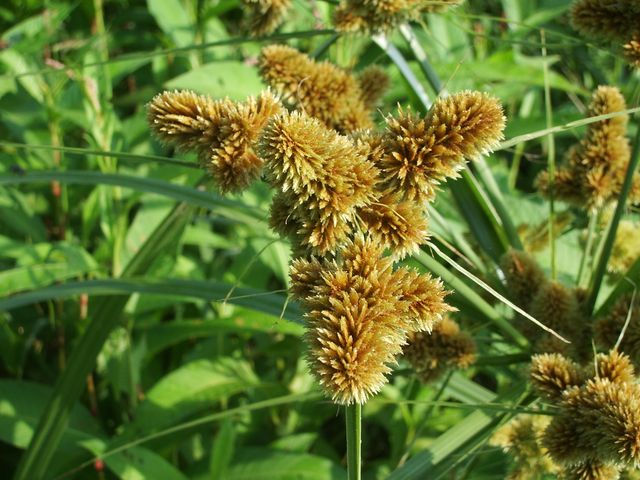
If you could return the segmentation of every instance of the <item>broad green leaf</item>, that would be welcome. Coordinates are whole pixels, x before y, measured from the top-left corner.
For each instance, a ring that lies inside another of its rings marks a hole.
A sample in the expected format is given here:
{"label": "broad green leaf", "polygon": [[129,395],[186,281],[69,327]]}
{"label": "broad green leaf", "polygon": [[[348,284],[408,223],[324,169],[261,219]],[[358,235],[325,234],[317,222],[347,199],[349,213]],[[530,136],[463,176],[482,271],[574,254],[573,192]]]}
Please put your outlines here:
{"label": "broad green leaf", "polygon": [[168,89],[189,89],[201,94],[207,94],[217,98],[223,98],[227,96],[234,100],[243,100],[249,95],[257,95],[263,90],[264,86],[260,80],[256,68],[239,61],[220,61],[209,63],[194,69],[171,80],[164,85]]}
{"label": "broad green leaf", "polygon": [[127,438],[134,438],[152,433],[177,424],[195,414],[218,406],[221,400],[258,386],[260,382],[246,362],[231,358],[219,358],[214,361],[198,360],[185,365],[165,376],[145,394],[145,398],[136,411],[134,422],[127,426],[123,435]]}
{"label": "broad green leaf", "polygon": [[347,477],[345,471],[327,459],[309,454],[289,453],[276,450],[262,449],[250,449],[246,448],[237,452],[234,463],[228,470],[224,480],[343,480]]}
{"label": "broad green leaf", "polygon": [[149,11],[160,27],[174,42],[177,47],[185,47],[194,43],[194,36],[195,26],[189,17],[188,13],[180,0],[147,0],[147,4]]}

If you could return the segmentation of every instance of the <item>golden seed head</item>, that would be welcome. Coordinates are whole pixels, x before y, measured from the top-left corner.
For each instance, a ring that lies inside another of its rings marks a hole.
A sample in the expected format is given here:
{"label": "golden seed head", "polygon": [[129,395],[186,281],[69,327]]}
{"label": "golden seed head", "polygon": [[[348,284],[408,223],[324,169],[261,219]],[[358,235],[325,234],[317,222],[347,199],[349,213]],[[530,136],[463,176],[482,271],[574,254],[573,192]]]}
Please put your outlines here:
{"label": "golden seed head", "polygon": [[[570,149],[564,166],[558,169],[553,188],[556,198],[593,210],[601,207],[617,198],[623,184],[627,166],[630,159],[630,148],[626,133],[628,114],[622,114],[611,118],[590,124],[582,141]],[[596,116],[624,111],[626,107],[624,98],[616,87],[601,86],[594,92],[589,108],[588,116]],[[542,173],[537,182],[541,193],[548,196],[552,192],[547,173]]]}
{"label": "golden seed head", "polygon": [[382,67],[375,65],[371,65],[360,72],[357,77],[361,92],[361,98],[364,104],[369,110],[373,110],[377,106],[385,92],[389,88],[390,80],[388,75]]}
{"label": "golden seed head", "polygon": [[595,359],[595,377],[609,380],[613,383],[635,383],[635,375],[634,368],[629,357],[615,350],[611,350],[608,354],[598,354]]}
{"label": "golden seed head", "polygon": [[248,23],[252,36],[262,36],[271,34],[283,23],[286,13],[292,6],[292,0],[241,0],[246,9],[248,14]]}
{"label": "golden seed head", "polygon": [[552,354],[533,355],[531,365],[531,379],[534,386],[542,395],[550,399],[556,399],[560,398],[565,390],[573,386],[577,386],[582,384],[584,380],[584,376],[579,365],[559,354],[554,353]]}
{"label": "golden seed head", "polygon": [[640,256],[640,243],[638,239],[640,236],[640,223],[627,220],[622,220],[619,224],[609,262],[607,266],[610,273],[621,275],[626,273],[627,271]]}
{"label": "golden seed head", "polygon": [[565,467],[561,473],[560,477],[564,480],[617,480],[620,476],[620,470],[616,465],[608,464],[592,460],[586,460],[588,461]]}
{"label": "golden seed head", "polygon": [[546,281],[544,272],[532,256],[525,252],[511,249],[503,255],[500,262],[500,266],[503,273],[510,298],[514,300],[518,306],[527,310],[536,293]]}
{"label": "golden seed head", "polygon": [[[265,162],[266,180],[286,196],[278,198],[281,203],[275,212],[280,212],[277,217],[272,215],[272,223],[277,227],[280,223],[280,230],[289,232],[282,220],[291,221],[302,245],[319,254],[335,251],[347,238],[352,231],[358,209],[368,205],[375,197],[374,186],[377,181],[378,171],[368,159],[362,146],[355,144],[351,139],[325,127],[320,121],[301,112],[283,112],[272,120],[264,130],[258,149]],[[287,207],[290,211],[285,215]]]}
{"label": "golden seed head", "polygon": [[292,292],[305,306],[308,323],[306,338],[309,345],[309,364],[324,390],[339,404],[363,403],[386,383],[386,376],[390,371],[390,365],[400,353],[409,333],[421,329],[425,323],[439,319],[447,310],[447,305],[440,301],[446,294],[441,285],[428,277],[412,276],[413,283],[423,285],[413,291],[402,281],[410,278],[405,269],[393,272],[391,257],[383,257],[383,248],[368,237],[359,234],[342,248],[335,260],[298,259],[293,263],[291,275]]}
{"label": "golden seed head", "polygon": [[619,347],[621,351],[628,355],[635,366],[640,368],[640,302],[637,298],[632,305],[632,295],[623,295],[616,303],[606,315],[597,319],[594,325],[595,338],[598,345],[607,350],[614,347],[618,339],[629,316],[629,323]]}
{"label": "golden seed head", "polygon": [[550,422],[549,417],[520,414],[496,431],[489,441],[491,445],[500,447],[513,458],[514,462],[507,480],[536,480],[546,474],[557,473],[558,468],[551,460],[546,449],[540,444],[545,429]]}
{"label": "golden seed head", "polygon": [[334,11],[334,24],[337,30],[343,32],[383,32],[391,30],[404,22],[411,20],[418,20],[423,13],[439,12],[461,3],[461,0],[343,0]]}
{"label": "golden seed head", "polygon": [[[575,291],[556,281],[545,282],[539,287],[530,304],[529,313],[546,326],[574,341],[578,336],[583,321]],[[552,343],[545,342],[545,347],[553,350],[546,349],[541,351],[564,353],[569,346],[553,336]],[[551,335],[537,328],[531,332],[533,336],[540,337],[544,340],[548,340]]]}
{"label": "golden seed head", "polygon": [[363,223],[363,229],[376,238],[379,242],[390,250],[396,258],[403,258],[407,255],[417,252],[420,245],[424,244],[428,237],[428,221],[426,213],[422,207],[415,202],[400,199],[398,194],[386,194],[376,199],[371,203],[358,210],[358,217]]}
{"label": "golden seed head", "polygon": [[414,369],[419,379],[423,382],[427,383],[435,380],[450,368],[464,369],[474,363],[476,358],[476,348],[474,340],[467,332],[461,331],[458,324],[448,317],[444,317],[441,321],[436,324],[431,332],[417,332],[409,334],[408,343],[404,348],[403,354]]}
{"label": "golden seed head", "polygon": [[630,64],[636,68],[640,68],[640,32],[636,31],[630,39],[623,46],[624,51],[624,55],[626,59]]}
{"label": "golden seed head", "polygon": [[496,146],[502,137],[505,121],[500,104],[496,99],[485,94],[466,91],[437,100],[425,118],[420,118],[410,112],[400,111],[397,117],[388,116],[384,142],[385,155],[381,160],[380,165],[383,188],[401,194],[406,199],[420,202],[433,200],[437,186],[448,178],[455,178],[464,166],[465,160],[474,158],[489,151]]}
{"label": "golden seed head", "polygon": [[215,179],[221,192],[234,192],[243,190],[259,176],[263,162],[255,153],[254,146],[258,136],[270,117],[278,113],[281,107],[277,99],[268,91],[264,92],[257,98],[250,98],[244,103],[234,103],[228,99],[216,100],[187,91],[159,93],[151,102],[148,109],[148,122],[160,139],[181,149],[195,151],[203,165]]}
{"label": "golden seed head", "polygon": [[584,35],[592,37],[594,36],[610,40],[623,40],[629,32],[636,29],[640,20],[640,7],[635,0],[619,0],[615,1],[603,0],[577,0],[571,6],[571,20],[574,28]]}
{"label": "golden seed head", "polygon": [[328,127],[344,133],[373,127],[371,118],[373,110],[365,104],[366,94],[362,91],[357,78],[344,70],[326,61],[318,62],[290,47],[282,45],[271,45],[263,48],[260,58],[260,70],[263,80],[278,92],[288,106],[303,111],[310,116],[317,118]]}

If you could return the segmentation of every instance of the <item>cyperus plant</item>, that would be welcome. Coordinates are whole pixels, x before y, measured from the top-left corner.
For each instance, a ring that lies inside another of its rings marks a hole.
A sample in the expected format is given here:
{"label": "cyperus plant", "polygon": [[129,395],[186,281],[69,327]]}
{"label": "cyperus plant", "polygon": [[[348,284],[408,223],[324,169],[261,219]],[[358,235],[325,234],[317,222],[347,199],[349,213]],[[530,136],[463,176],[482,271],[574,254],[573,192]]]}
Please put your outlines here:
{"label": "cyperus plant", "polygon": [[[326,62],[318,64],[289,47],[275,45],[264,48],[260,63],[261,74],[279,95],[276,99],[269,91],[244,103],[212,99],[189,92],[166,92],[157,96],[149,106],[149,123],[162,141],[196,152],[222,192],[240,191],[261,175],[274,190],[270,226],[291,241],[294,257],[290,270],[292,296],[304,306],[308,365],[324,391],[338,404],[348,405],[349,475],[359,479],[359,461],[353,454],[361,406],[386,383],[388,375],[411,335],[428,335],[452,308],[445,301],[446,293],[440,279],[394,263],[427,242],[427,205],[434,200],[438,186],[448,178],[455,178],[468,160],[489,152],[500,141],[505,122],[499,103],[489,95],[466,91],[437,100],[424,118],[406,110],[386,118],[383,130],[373,130],[372,107],[382,91],[376,80],[385,78],[379,69],[368,69],[356,77]],[[472,361],[473,348],[469,340],[454,331],[447,336],[442,332],[442,339],[449,347],[427,349],[425,355],[443,355],[435,371],[450,363],[466,366]],[[414,353],[415,362],[427,361]],[[412,337],[414,350],[419,337]]]}

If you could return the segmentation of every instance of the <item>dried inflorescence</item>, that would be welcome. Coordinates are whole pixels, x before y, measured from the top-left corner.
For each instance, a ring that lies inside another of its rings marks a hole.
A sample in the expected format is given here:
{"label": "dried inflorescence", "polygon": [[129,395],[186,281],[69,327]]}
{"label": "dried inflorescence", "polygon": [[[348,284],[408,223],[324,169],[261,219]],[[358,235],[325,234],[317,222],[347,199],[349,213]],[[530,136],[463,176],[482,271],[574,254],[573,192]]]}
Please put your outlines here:
{"label": "dried inflorescence", "polygon": [[449,317],[445,317],[435,326],[431,332],[421,332],[409,333],[408,342],[403,351],[404,356],[414,369],[416,374],[421,381],[426,383],[436,380],[449,369],[462,369],[467,368],[475,362],[476,356],[476,348],[474,340],[469,333],[460,330],[459,325]]}
{"label": "dried inflorescence", "polygon": [[537,480],[545,474],[557,474],[559,469],[553,462],[549,456],[546,448],[541,445],[541,439],[550,421],[548,417],[521,414],[497,430],[490,440],[490,444],[502,448],[504,452],[510,455],[515,462],[506,479],[511,480]]}
{"label": "dried inflorescence", "polygon": [[150,102],[148,110],[148,121],[155,133],[162,141],[174,145],[183,150],[196,152],[202,164],[212,174],[222,193],[239,191],[245,188],[259,176],[263,163],[254,150],[255,144],[262,129],[270,118],[280,111],[281,107],[276,98],[267,90],[256,99],[251,97],[244,103],[235,103],[228,99],[216,100],[188,91],[177,91],[160,93]]}
{"label": "dried inflorescence", "polygon": [[[541,355],[533,357],[531,373],[534,386],[559,409],[558,415],[554,416],[544,434],[542,443],[553,460],[564,468],[567,476],[586,475],[591,471],[593,475],[617,471],[621,468],[636,465],[640,462],[640,386],[636,383],[633,369],[626,355],[613,351],[607,354],[598,354],[594,360],[596,367],[589,377],[576,365],[560,355]],[[583,478],[602,478],[587,476]]]}
{"label": "dried inflorescence", "polygon": [[410,112],[400,111],[398,117],[388,117],[383,139],[383,146],[385,153],[380,162],[382,188],[400,194],[406,199],[420,203],[433,200],[438,185],[447,178],[455,178],[464,166],[465,159],[472,159],[487,153],[497,146],[502,137],[505,121],[500,103],[494,98],[483,93],[466,91],[458,93],[436,101],[424,119]]}
{"label": "dried inflorescence", "polygon": [[298,109],[313,117],[317,118],[328,127],[344,133],[373,127],[372,116],[374,107],[383,93],[387,79],[374,86],[369,83],[373,75],[379,78],[385,76],[382,70],[364,71],[359,78],[340,68],[326,61],[318,62],[290,47],[282,45],[270,45],[262,50],[260,58],[260,70],[263,80],[283,96],[283,101],[290,107]]}
{"label": "dried inflorescence", "polygon": [[[552,186],[546,170],[538,178],[538,189],[545,195],[554,194],[555,198],[595,210],[618,198],[630,159],[630,149],[626,134],[628,115],[622,114],[589,125],[584,139],[569,151],[566,165],[558,169]],[[616,87],[600,86],[593,95],[588,114],[590,117],[625,111],[626,105],[623,96]],[[634,193],[629,200],[634,201],[636,196]],[[640,181],[636,172],[635,182]]]}
{"label": "dried inflorescence", "polygon": [[[433,201],[437,184],[457,174],[466,161],[493,148],[501,137],[505,121],[498,101],[480,93],[465,92],[437,101],[425,118],[401,114],[398,119],[388,118],[385,132],[374,132],[371,114],[389,81],[381,68],[371,67],[354,76],[326,62],[318,63],[291,48],[277,45],[264,48],[260,61],[263,79],[282,95],[286,110],[269,91],[244,103],[210,99],[190,92],[165,93],[152,100],[148,119],[159,138],[184,150],[194,151],[216,178],[223,192],[240,190],[261,174],[274,190],[269,222],[274,231],[292,240],[294,259],[290,269],[292,295],[302,302],[307,320],[308,359],[312,370],[328,394],[339,404],[363,403],[383,386],[389,371],[410,335],[433,331],[445,314],[455,309],[445,303],[446,293],[441,280],[405,267],[393,268],[395,260],[415,251],[428,240],[427,201]],[[458,331],[455,323],[445,322],[433,338],[423,337],[423,345],[434,339],[433,350],[427,353],[432,370],[468,365],[474,356],[471,338]],[[275,5],[265,0],[252,3]]]}
{"label": "dried inflorescence", "polygon": [[615,346],[623,330],[624,326],[628,319],[628,324],[619,347],[621,351],[628,355],[636,367],[640,367],[640,300],[636,299],[631,295],[623,295],[616,303],[607,314],[597,319],[594,325],[595,337],[597,344],[603,348],[608,349]]}
{"label": "dried inflorescence", "polygon": [[505,282],[508,289],[509,297],[514,300],[519,307],[528,310],[532,300],[538,290],[546,281],[545,273],[532,256],[526,252],[511,249],[502,256],[500,262],[500,266],[505,278]]}
{"label": "dried inflorescence", "polygon": [[388,31],[407,21],[419,19],[424,13],[439,12],[456,5],[460,4],[463,0],[342,0],[334,13],[334,23],[337,30],[344,32],[383,32]]}
{"label": "dried inflorescence", "polygon": [[624,44],[625,56],[633,66],[638,66],[638,38],[640,34],[640,6],[636,0],[619,0],[615,1],[605,0],[578,0],[573,3],[571,10],[571,18],[573,26],[585,36],[603,39],[619,45]]}
{"label": "dried inflorescence", "polygon": [[298,111],[283,113],[273,118],[264,130],[259,147],[260,154],[265,160],[268,181],[280,192],[277,197],[280,206],[272,210],[271,222],[280,233],[290,232],[294,228],[301,245],[316,253],[323,254],[336,250],[348,237],[353,229],[357,209],[369,204],[374,197],[373,187],[377,179],[377,169],[351,140],[327,128],[318,120]]}
{"label": "dried inflorescence", "polygon": [[339,404],[363,403],[384,385],[391,364],[400,353],[409,333],[433,328],[451,308],[443,301],[446,293],[440,281],[427,275],[421,275],[404,267],[393,271],[393,259],[383,255],[383,249],[368,237],[359,234],[341,250],[339,260],[315,259],[296,259],[291,266],[292,293],[301,300],[307,312],[308,328],[306,338],[309,345],[308,359],[312,370],[327,393]]}
{"label": "dried inflorescence", "polygon": [[286,13],[292,6],[292,0],[241,0],[247,10],[249,27],[252,35],[257,36],[267,35],[272,33],[283,23]]}
{"label": "dried inflorescence", "polygon": [[640,258],[640,243],[637,238],[640,238],[640,224],[629,220],[622,220],[619,224],[611,254],[610,260],[607,266],[610,273],[620,275],[625,274],[637,259]]}

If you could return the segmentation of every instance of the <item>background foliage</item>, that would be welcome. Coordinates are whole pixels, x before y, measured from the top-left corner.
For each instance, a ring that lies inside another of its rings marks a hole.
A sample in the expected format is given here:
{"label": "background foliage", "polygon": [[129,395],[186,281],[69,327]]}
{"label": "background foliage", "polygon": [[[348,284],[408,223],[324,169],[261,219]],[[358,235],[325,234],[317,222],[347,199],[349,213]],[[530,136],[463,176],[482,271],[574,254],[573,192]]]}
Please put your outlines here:
{"label": "background foliage", "polygon": [[[134,0],[51,2],[9,0],[0,7],[0,466],[9,478],[109,478],[344,479],[345,439],[341,411],[322,397],[305,367],[301,309],[286,299],[289,247],[269,230],[266,221],[270,193],[261,183],[240,197],[220,198],[192,157],[168,151],[151,138],[144,105],[161,89],[189,89],[219,97],[243,99],[263,89],[254,65],[261,46],[278,40],[357,71],[372,63],[383,65],[393,80],[380,113],[393,112],[397,103],[424,112],[423,98],[436,94],[424,79],[411,38],[422,47],[448,90],[478,89],[501,98],[508,118],[506,147],[458,181],[447,183],[431,215],[432,242],[469,271],[505,294],[495,262],[509,246],[544,241],[550,206],[534,192],[533,180],[548,160],[547,128],[583,119],[591,90],[602,83],[620,86],[630,108],[638,106],[638,79],[612,51],[578,37],[567,22],[568,0],[474,0],[389,37],[392,46],[366,36],[336,38],[329,24],[331,2],[297,1],[280,33],[264,40],[248,37],[238,0]],[[505,478],[509,459],[485,442],[497,426],[518,412],[533,407],[524,370],[530,354],[527,340],[510,325],[511,311],[427,249],[407,262],[443,277],[460,312],[456,317],[475,335],[480,354],[477,366],[429,385],[420,384],[402,362],[383,391],[364,410],[364,465],[366,478]],[[556,232],[557,278],[574,285],[582,253],[586,215],[577,211]],[[570,125],[553,133],[557,160],[584,130]],[[611,278],[602,287],[598,303],[609,302],[630,286],[627,281]],[[545,246],[536,257],[549,270],[551,256]],[[545,87],[550,89],[552,110],[545,109]],[[570,208],[556,204],[559,219]],[[638,263],[627,276],[638,279]]]}

